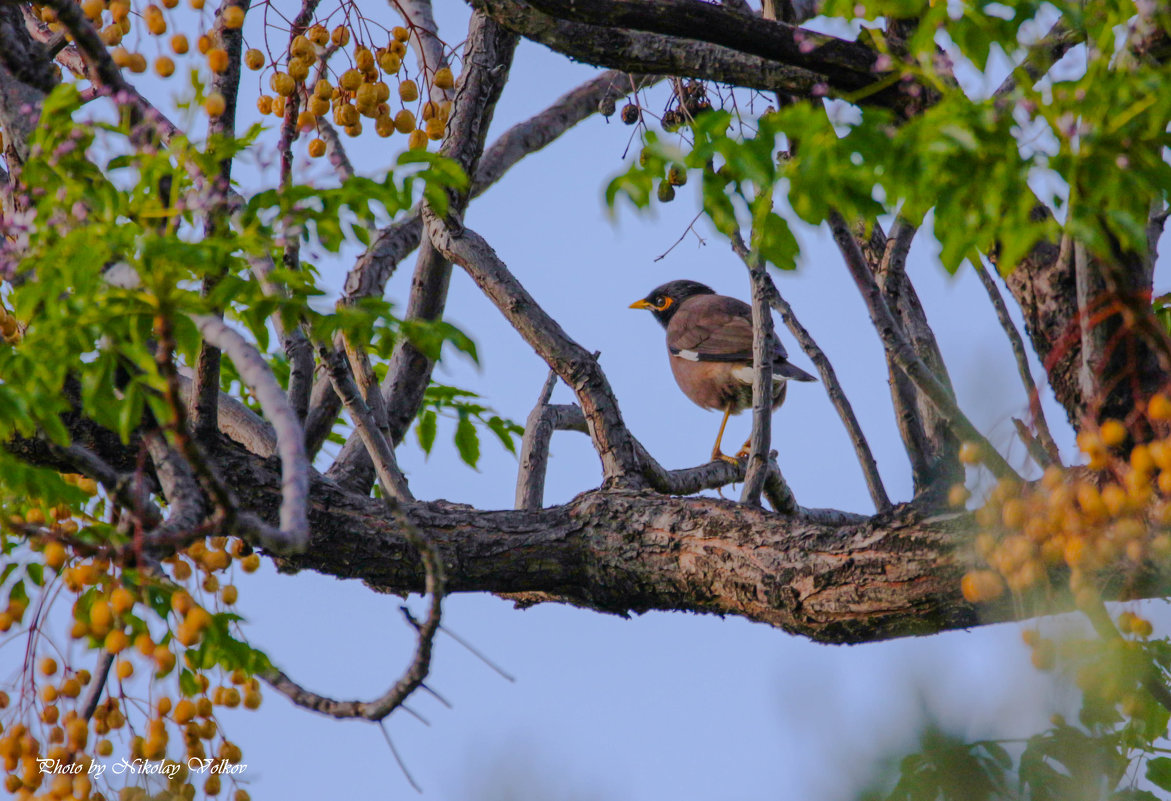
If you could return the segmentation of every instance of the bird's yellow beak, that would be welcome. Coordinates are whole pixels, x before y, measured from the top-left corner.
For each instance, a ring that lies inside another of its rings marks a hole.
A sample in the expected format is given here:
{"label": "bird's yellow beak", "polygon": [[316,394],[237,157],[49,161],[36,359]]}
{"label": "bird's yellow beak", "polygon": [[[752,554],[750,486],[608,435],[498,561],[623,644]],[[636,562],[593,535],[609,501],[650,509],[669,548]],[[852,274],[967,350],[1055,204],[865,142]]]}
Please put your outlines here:
{"label": "bird's yellow beak", "polygon": [[635,309],[654,309],[654,306],[645,299],[640,299],[631,304],[628,308]]}

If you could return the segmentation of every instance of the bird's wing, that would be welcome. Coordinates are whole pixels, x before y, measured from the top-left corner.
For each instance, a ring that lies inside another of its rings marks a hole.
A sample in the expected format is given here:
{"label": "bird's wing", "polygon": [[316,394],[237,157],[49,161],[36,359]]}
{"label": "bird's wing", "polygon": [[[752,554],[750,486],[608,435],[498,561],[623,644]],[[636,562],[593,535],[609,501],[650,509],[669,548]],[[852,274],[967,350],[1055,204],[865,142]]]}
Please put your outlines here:
{"label": "bird's wing", "polygon": [[[667,335],[668,348],[672,354],[691,361],[752,363],[753,334],[750,305],[728,296],[702,295],[686,299],[668,324]],[[787,361],[787,354],[777,338],[774,354],[774,376],[802,381],[816,381],[815,377]]]}
{"label": "bird's wing", "polygon": [[694,361],[751,361],[753,334],[751,319],[751,309],[746,303],[730,297],[714,295],[701,295],[686,299],[670,321],[667,331],[667,344],[672,353]]}

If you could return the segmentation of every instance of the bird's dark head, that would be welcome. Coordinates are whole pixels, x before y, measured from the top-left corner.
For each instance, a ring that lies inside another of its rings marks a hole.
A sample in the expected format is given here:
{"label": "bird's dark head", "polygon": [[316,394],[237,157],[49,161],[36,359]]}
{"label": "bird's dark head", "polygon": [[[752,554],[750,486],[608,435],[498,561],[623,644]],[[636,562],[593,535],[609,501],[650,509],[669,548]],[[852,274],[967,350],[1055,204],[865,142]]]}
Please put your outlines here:
{"label": "bird's dark head", "polygon": [[656,288],[643,298],[631,304],[630,308],[650,310],[658,322],[665,327],[678,309],[680,304],[688,298],[696,295],[715,294],[714,290],[703,284],[689,280],[676,280],[664,284]]}

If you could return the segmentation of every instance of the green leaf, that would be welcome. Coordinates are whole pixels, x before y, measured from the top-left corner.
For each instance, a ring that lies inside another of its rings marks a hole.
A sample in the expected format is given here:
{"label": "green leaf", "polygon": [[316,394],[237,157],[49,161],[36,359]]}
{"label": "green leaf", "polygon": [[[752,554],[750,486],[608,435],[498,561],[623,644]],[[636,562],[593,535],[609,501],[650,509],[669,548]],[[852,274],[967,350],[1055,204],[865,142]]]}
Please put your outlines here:
{"label": "green leaf", "polygon": [[461,409],[454,437],[454,441],[462,460],[471,467],[476,467],[480,454],[479,438],[474,425],[465,411]]}
{"label": "green leaf", "polygon": [[1146,779],[1161,789],[1171,792],[1171,758],[1165,757],[1155,757],[1148,760],[1146,764]]}
{"label": "green leaf", "polygon": [[420,413],[416,427],[416,436],[420,446],[425,454],[429,455],[432,449],[435,440],[437,428],[437,413],[433,410],[427,409]]}

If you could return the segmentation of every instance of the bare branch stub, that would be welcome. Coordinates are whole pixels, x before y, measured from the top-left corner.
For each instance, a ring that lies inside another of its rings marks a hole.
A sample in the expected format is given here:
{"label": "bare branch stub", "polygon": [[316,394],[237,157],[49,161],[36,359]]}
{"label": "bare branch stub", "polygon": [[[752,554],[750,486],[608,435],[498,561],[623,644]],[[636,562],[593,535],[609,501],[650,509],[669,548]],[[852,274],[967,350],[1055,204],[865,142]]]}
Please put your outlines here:
{"label": "bare branch stub", "polygon": [[519,458],[515,499],[515,509],[535,509],[543,506],[544,486],[551,438],[555,427],[552,418],[548,413],[549,401],[558,378],[555,372],[551,370],[534,407],[527,418]]}

